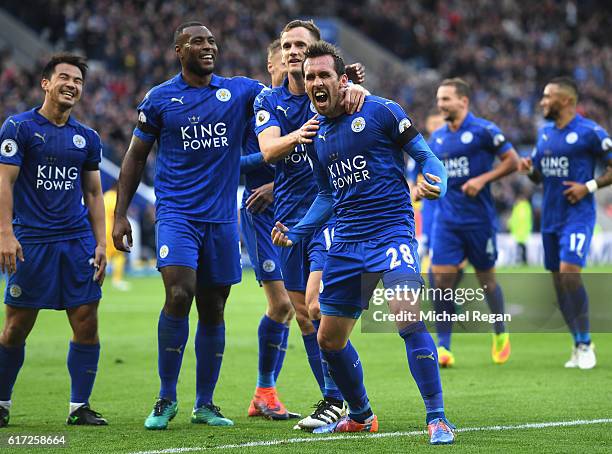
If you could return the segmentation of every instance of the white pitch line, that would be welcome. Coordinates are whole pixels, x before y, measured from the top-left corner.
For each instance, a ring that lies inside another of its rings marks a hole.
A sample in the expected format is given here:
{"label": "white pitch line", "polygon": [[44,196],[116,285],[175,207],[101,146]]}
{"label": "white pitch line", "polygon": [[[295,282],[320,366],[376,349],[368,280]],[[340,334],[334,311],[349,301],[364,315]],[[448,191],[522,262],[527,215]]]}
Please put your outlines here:
{"label": "white pitch line", "polygon": [[[130,454],[170,454],[213,450],[236,449],[254,447],[272,446],[286,444],[320,442],[325,442],[341,440],[351,440],[385,438],[396,437],[411,437],[425,435],[427,431],[412,431],[408,432],[388,432],[357,435],[333,435],[321,437],[311,437],[293,438],[281,440],[269,440],[255,441],[237,444],[231,444],[208,447],[194,447],[170,448],[161,450],[143,451],[135,452]],[[532,423],[528,423],[516,425],[503,425],[461,428],[455,431],[459,433],[468,432],[518,430],[589,425],[598,424],[607,424],[612,423],[612,418],[604,418],[606,419],[560,421],[554,422]]]}

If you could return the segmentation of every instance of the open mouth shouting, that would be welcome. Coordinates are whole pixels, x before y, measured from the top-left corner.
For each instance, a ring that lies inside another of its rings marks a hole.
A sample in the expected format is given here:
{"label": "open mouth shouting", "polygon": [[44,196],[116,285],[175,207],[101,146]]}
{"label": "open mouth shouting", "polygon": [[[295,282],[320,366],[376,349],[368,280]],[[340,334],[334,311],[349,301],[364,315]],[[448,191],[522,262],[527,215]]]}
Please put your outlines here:
{"label": "open mouth shouting", "polygon": [[324,90],[319,88],[313,90],[313,93],[316,106],[317,107],[322,110],[326,108],[328,106],[329,96],[326,90]]}

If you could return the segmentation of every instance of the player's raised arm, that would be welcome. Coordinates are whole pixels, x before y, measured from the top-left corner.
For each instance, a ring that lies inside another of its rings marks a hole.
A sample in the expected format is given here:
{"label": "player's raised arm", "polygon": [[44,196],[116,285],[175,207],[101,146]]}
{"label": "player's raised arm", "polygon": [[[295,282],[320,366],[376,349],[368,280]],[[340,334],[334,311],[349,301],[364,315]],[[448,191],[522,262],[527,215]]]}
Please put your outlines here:
{"label": "player's raised arm", "polygon": [[105,214],[100,172],[99,170],[90,170],[84,169],[82,176],[82,189],[84,202],[88,209],[89,213],[89,218],[96,242],[96,246],[94,256],[94,265],[96,269],[93,279],[102,285],[104,280],[107,260],[106,259],[106,239]]}
{"label": "player's raised arm", "polygon": [[[133,244],[130,224],[127,218],[127,210],[132,199],[141,180],[148,156],[152,148],[153,142],[145,142],[134,134],[121,166],[121,169],[117,185],[117,203],[115,209],[115,219],[113,229],[113,242],[116,249],[129,252],[129,249]],[[127,245],[124,244],[124,236],[127,236]]]}
{"label": "player's raised arm", "polygon": [[442,197],[446,194],[447,184],[447,172],[445,167],[432,151],[420,133],[416,133],[418,134],[404,146],[404,150],[422,167],[423,178],[418,184],[416,190],[416,194],[418,198],[436,199]]}
{"label": "player's raised arm", "polygon": [[[311,143],[319,128],[319,123],[316,119],[316,114],[298,129],[281,137],[281,131],[280,127],[275,125],[268,127],[260,132],[258,136],[259,145],[264,159],[267,163],[273,163],[283,158],[291,153],[297,146]],[[260,110],[256,114],[256,123],[260,124],[269,112]]]}
{"label": "player's raised arm", "polygon": [[3,273],[13,274],[16,270],[16,260],[24,261],[23,253],[21,245],[14,235],[12,224],[13,214],[13,186],[19,174],[20,167],[13,165],[0,164],[0,271]]}

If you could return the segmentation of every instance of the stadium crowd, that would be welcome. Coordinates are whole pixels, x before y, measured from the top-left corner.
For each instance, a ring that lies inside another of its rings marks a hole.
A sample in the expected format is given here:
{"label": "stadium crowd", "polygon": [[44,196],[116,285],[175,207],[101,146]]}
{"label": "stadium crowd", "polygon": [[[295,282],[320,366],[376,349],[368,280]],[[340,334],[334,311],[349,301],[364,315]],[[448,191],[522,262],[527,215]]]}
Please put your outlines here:
{"label": "stadium crowd", "polygon": [[[335,15],[350,23],[412,65],[417,70],[403,74],[387,74],[378,94],[398,100],[420,125],[435,105],[435,90],[442,77],[463,76],[474,88],[473,111],[497,123],[518,149],[531,146],[542,119],[538,104],[545,81],[559,74],[570,74],[578,81],[581,94],[579,111],[611,130],[612,124],[606,108],[612,104],[612,94],[605,88],[612,75],[612,42],[609,35],[610,23],[609,5],[600,0],[572,1],[547,0],[540,2],[477,0],[429,1],[357,0],[349,3],[333,0],[318,5],[302,0],[228,0],[223,2],[192,0],[159,0],[151,1],[99,0],[33,1],[26,4],[17,0],[7,0],[3,7],[59,47],[88,55],[92,68],[87,83],[87,95],[75,113],[101,132],[105,147],[104,155],[119,164],[131,136],[136,106],[148,89],[178,71],[171,35],[174,26],[186,18],[199,17],[209,24],[221,43],[220,73],[226,75],[245,75],[267,81],[264,64],[267,44],[276,37],[282,24],[297,16]],[[39,76],[17,66],[6,49],[0,52],[0,114],[3,119],[40,101]],[[521,191],[517,178],[493,188],[499,209],[507,213],[513,204],[515,193]],[[153,169],[151,164],[143,181],[152,183]]]}

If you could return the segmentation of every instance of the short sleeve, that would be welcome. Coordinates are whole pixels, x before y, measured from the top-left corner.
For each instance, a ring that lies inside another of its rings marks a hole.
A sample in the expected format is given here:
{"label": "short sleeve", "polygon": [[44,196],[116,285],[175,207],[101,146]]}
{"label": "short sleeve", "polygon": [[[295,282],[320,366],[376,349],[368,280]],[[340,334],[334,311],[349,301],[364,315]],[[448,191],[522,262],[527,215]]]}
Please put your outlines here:
{"label": "short sleeve", "polygon": [[6,164],[20,166],[22,165],[24,155],[27,143],[24,136],[25,128],[22,122],[17,121],[13,117],[9,117],[2,126],[0,130],[0,164]]}
{"label": "short sleeve", "polygon": [[498,156],[503,154],[509,150],[513,148],[513,145],[508,141],[503,133],[499,127],[495,123],[490,123],[486,128],[487,133],[485,140],[485,148],[494,154]]}
{"label": "short sleeve", "polygon": [[149,92],[137,108],[138,114],[137,125],[134,131],[134,135],[146,142],[153,142],[158,139],[160,134],[162,123],[160,115],[152,99],[151,92]]}
{"label": "short sleeve", "polygon": [[256,98],[253,105],[255,117],[255,133],[258,135],[266,129],[272,126],[276,126],[280,128],[280,124],[276,115],[278,112],[272,102],[271,89],[265,88]]}
{"label": "short sleeve", "polygon": [[91,136],[89,143],[87,159],[86,160],[86,164],[96,164],[100,163],[102,155],[102,143],[100,137],[96,131],[92,131]]}

